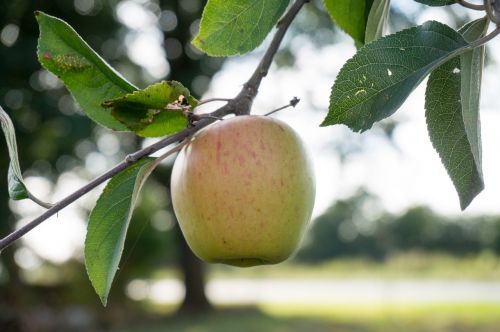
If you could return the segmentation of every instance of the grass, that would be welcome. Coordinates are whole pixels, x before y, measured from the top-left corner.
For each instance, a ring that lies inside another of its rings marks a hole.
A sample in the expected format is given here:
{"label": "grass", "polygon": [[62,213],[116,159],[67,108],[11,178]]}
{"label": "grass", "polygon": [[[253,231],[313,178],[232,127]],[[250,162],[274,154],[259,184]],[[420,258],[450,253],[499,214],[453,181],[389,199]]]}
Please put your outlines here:
{"label": "grass", "polygon": [[163,331],[176,332],[180,331],[191,332],[251,332],[255,331],[264,332],[322,331],[349,332],[486,332],[498,332],[500,325],[500,304],[434,304],[423,306],[414,305],[396,306],[282,306],[266,305],[256,309],[222,309],[214,313],[184,316],[169,316],[161,321],[118,330],[122,332],[158,332]]}
{"label": "grass", "polygon": [[[417,304],[385,305],[367,304],[353,305],[317,304],[309,305],[265,304],[253,309],[245,308],[221,308],[217,311],[209,314],[182,316],[173,314],[172,308],[157,306],[155,312],[166,317],[161,320],[114,330],[118,332],[234,332],[289,332],[300,331],[313,332],[489,332],[500,332],[500,303],[442,303],[440,304]],[[249,268],[234,268],[220,265],[210,266],[210,278],[287,278],[367,278],[398,279],[447,279],[500,280],[500,257],[487,253],[475,256],[463,257],[456,257],[444,254],[425,254],[414,252],[395,255],[383,262],[379,262],[362,259],[344,259],[332,261],[318,265],[301,265],[292,261],[281,265]],[[172,276],[173,271],[167,270],[155,277]]]}
{"label": "grass", "polygon": [[299,264],[293,261],[276,266],[263,266],[246,269],[236,268],[220,265],[211,266],[210,277],[215,278],[219,277],[230,278],[252,277],[259,278],[373,278],[396,279],[460,279],[483,280],[500,280],[500,257],[487,252],[479,255],[463,257],[457,257],[446,254],[412,252],[395,255],[382,262],[359,258],[339,259],[316,265]]}

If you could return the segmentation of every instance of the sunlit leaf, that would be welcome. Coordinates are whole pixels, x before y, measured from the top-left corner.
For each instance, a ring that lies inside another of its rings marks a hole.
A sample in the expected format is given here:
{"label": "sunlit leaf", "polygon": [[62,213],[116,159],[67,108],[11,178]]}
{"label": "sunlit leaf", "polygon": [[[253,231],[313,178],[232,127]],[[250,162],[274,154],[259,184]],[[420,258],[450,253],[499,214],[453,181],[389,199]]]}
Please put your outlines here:
{"label": "sunlit leaf", "polygon": [[76,100],[82,109],[92,120],[105,127],[115,130],[128,130],[125,126],[117,120],[100,105],[105,101],[119,97],[137,90],[134,86],[127,81],[110,66],[80,37],[74,29],[65,22],[57,18],[41,12],[36,12],[36,16],[40,29],[40,34],[37,53],[39,62],[47,69],[60,78]]}
{"label": "sunlit leaf", "polygon": [[379,38],[383,36],[384,30],[389,18],[390,10],[390,0],[374,0],[370,10],[368,18],[366,23],[365,36],[364,43],[368,43]]}
{"label": "sunlit leaf", "polygon": [[200,25],[200,29],[198,34],[194,39],[192,43],[201,50],[212,56],[228,56],[247,53],[259,46],[287,8],[289,0],[209,0],[204,9]]}
{"label": "sunlit leaf", "polygon": [[145,137],[156,137],[171,134],[187,127],[187,119],[183,112],[183,106],[195,106],[197,102],[195,98],[191,96],[189,90],[180,83],[175,81],[163,81],[147,87],[143,90],[139,90],[119,98],[107,101],[102,105],[112,109],[111,114],[118,120],[138,135]]}
{"label": "sunlit leaf", "polygon": [[332,19],[336,24],[339,27],[348,34],[356,41],[357,45],[363,45],[365,42],[365,36],[366,26],[372,4],[373,4],[374,0],[323,0],[324,4],[327,11]]}

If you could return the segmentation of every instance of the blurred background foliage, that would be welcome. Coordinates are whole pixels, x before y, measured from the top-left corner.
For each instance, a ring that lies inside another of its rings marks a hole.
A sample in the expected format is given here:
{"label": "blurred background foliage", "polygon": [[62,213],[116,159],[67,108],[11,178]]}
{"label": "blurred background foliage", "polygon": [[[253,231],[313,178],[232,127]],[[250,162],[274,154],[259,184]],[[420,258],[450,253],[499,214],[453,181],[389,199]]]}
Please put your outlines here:
{"label": "blurred background foliage", "polygon": [[[36,58],[36,47],[38,28],[33,13],[37,9],[61,18],[70,23],[90,45],[133,83],[143,87],[158,80],[174,78],[189,87],[196,96],[201,96],[207,87],[211,76],[220,68],[223,60],[205,57],[188,44],[196,30],[204,3],[200,1],[106,1],[99,0],[13,1],[2,0],[0,16],[0,101],[12,118],[17,131],[21,163],[27,177],[44,178],[50,181],[52,192],[64,174],[73,173],[84,179],[90,179],[140,147],[142,142],[128,134],[111,135],[85,117],[59,80],[40,66]],[[0,275],[0,331],[34,328],[19,322],[31,321],[37,326],[37,313],[43,313],[41,320],[51,321],[51,308],[60,308],[69,304],[68,310],[75,310],[83,315],[94,315],[97,311],[104,312],[102,321],[118,320],[129,313],[128,307],[137,305],[125,296],[124,287],[135,276],[147,277],[162,267],[178,264],[195,294],[189,297],[195,308],[204,308],[208,303],[197,285],[203,282],[200,263],[188,251],[178,231],[170,206],[168,188],[170,169],[165,167],[158,170],[145,189],[140,205],[135,212],[129,233],[123,265],[114,287],[113,301],[105,311],[99,305],[86,277],[81,252],[62,264],[47,261],[22,241],[2,253]],[[0,195],[1,234],[6,234],[16,227],[21,216],[9,203],[6,189]],[[1,158],[0,173],[6,174],[9,159]],[[22,263],[29,259],[41,263],[34,268]],[[93,204],[78,206],[85,215]],[[147,48],[150,54],[136,55],[139,48]],[[0,144],[0,155],[7,156],[6,145]],[[6,188],[6,178],[1,176],[0,187]],[[78,311],[78,306],[85,306],[85,310]],[[54,238],[46,241],[58,241]]]}
{"label": "blurred background foliage", "polygon": [[323,214],[316,219],[302,248],[296,257],[297,261],[312,263],[324,262],[336,258],[357,256],[377,260],[384,260],[391,256],[406,252],[417,251],[424,253],[430,253],[437,252],[455,256],[477,255],[483,252],[490,252],[500,256],[500,218],[495,216],[467,217],[449,217],[438,215],[428,208],[423,206],[414,207],[400,215],[393,215],[377,209],[377,198],[364,190],[360,190],[353,196],[345,200],[338,201]]}
{"label": "blurred background foliage", "polygon": [[[66,179],[74,177],[87,181],[121,160],[129,153],[138,149],[145,143],[130,134],[106,132],[86,118],[58,79],[40,67],[36,58],[37,26],[32,12],[39,9],[69,22],[91,46],[133,83],[141,87],[162,79],[175,79],[187,86],[196,97],[201,97],[209,85],[211,78],[223,66],[223,59],[206,57],[188,44],[195,33],[205,0],[52,0],[48,1],[0,0],[0,103],[13,119],[17,132],[21,163],[27,178],[45,184],[49,197],[56,198]],[[158,169],[143,191],[140,204],[135,211],[129,232],[121,266],[111,292],[107,308],[102,308],[87,279],[81,251],[83,243],[76,243],[73,251],[62,261],[52,260],[39,253],[28,241],[20,241],[0,255],[0,331],[90,331],[113,328],[120,330],[131,321],[144,321],[178,310],[180,314],[213,310],[205,294],[205,266],[191,254],[179,232],[170,204],[168,188],[171,167],[167,164]],[[285,276],[331,261],[362,260],[362,265],[381,264],[406,253],[440,254],[462,257],[500,254],[500,217],[453,218],[437,215],[425,207],[416,207],[400,215],[393,215],[381,209],[376,197],[361,188],[354,196],[336,202],[315,220],[296,257],[281,270]],[[250,316],[231,315],[225,328],[215,323],[226,314],[199,317],[198,330],[233,331],[235,326],[243,324],[251,331],[262,329],[282,331],[294,326],[295,330],[330,330],[330,325],[298,319],[278,320],[251,310]],[[339,35],[322,9],[321,1],[312,1],[290,29],[290,36],[311,38],[319,46],[336,42]],[[133,292],[131,285],[142,285],[139,281],[165,277],[181,278],[185,286],[185,300],[174,308],[160,308]],[[6,190],[0,190],[0,236],[5,235],[26,221],[25,205],[9,202]],[[276,59],[278,66],[293,66],[295,61],[289,37]],[[410,24],[412,18],[395,11],[391,20],[394,31]],[[211,267],[210,276],[252,273],[227,267]],[[76,205],[84,220],[94,203],[95,196]],[[0,157],[0,188],[5,188],[8,160]],[[183,317],[179,322],[170,322],[174,330],[185,331],[192,321]],[[347,144],[334,145],[336,152],[342,156],[357,152]],[[389,141],[396,123],[387,120],[381,126]],[[353,269],[351,264],[330,266],[328,271]],[[1,143],[0,155],[7,156],[6,145]],[[44,240],[57,244],[59,234]],[[369,331],[363,327],[342,330]],[[376,328],[381,322],[370,322]]]}

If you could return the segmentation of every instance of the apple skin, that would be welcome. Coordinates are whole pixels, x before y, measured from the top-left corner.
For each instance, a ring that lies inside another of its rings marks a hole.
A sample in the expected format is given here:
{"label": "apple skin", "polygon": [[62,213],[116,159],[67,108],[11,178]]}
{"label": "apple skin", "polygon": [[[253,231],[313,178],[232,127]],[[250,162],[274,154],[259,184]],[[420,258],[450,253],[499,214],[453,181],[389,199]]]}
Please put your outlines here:
{"label": "apple skin", "polygon": [[222,263],[237,266],[249,266],[278,263],[288,258],[295,250],[311,217],[315,196],[315,180],[311,164],[300,138],[290,126],[279,120],[270,117],[249,115],[235,117],[218,122],[202,130],[181,150],[174,164],[171,180],[172,204],[183,234],[192,251],[202,260],[213,263]]}

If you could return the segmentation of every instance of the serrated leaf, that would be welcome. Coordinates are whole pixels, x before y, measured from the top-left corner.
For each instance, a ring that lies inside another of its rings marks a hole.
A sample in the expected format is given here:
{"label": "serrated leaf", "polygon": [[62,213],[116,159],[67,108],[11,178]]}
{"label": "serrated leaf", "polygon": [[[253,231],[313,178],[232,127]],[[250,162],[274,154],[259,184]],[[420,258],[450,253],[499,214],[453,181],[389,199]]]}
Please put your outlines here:
{"label": "serrated leaf", "polygon": [[383,36],[384,30],[389,18],[390,10],[390,0],[374,0],[370,10],[368,18],[366,23],[365,36],[364,42],[368,43],[379,38]]}
{"label": "serrated leaf", "polygon": [[414,0],[417,2],[430,6],[443,6],[450,5],[456,3],[456,0]]}
{"label": "serrated leaf", "polygon": [[19,161],[15,129],[11,119],[0,105],[0,124],[5,137],[8,149],[10,161],[8,172],[8,189],[9,197],[14,200],[20,200],[29,198],[29,193],[23,179]]}
{"label": "serrated leaf", "polygon": [[101,106],[104,101],[119,97],[137,90],[134,86],[126,80],[109,65],[84,41],[70,25],[59,19],[41,12],[36,12],[36,16],[40,29],[37,53],[38,59],[42,66],[59,77],[71,93],[82,109],[92,120],[105,127],[115,130],[126,130],[128,129]]}
{"label": "serrated leaf", "polygon": [[429,21],[420,26],[407,29],[379,39],[363,47],[350,59],[346,63],[341,70],[332,89],[330,100],[329,113],[321,125],[345,124],[355,131],[364,131],[372,127],[373,123],[391,115],[399,108],[409,95],[431,71],[451,58],[458,55],[468,49],[469,45],[460,34],[451,28],[439,22]]}
{"label": "serrated leaf", "polygon": [[111,108],[111,114],[118,120],[138,135],[144,137],[156,137],[171,134],[187,127],[187,117],[182,113],[182,102],[194,107],[197,103],[196,99],[190,95],[190,91],[180,83],[175,81],[163,81],[147,87],[143,90],[139,90],[121,97],[104,102],[104,107]]}
{"label": "serrated leaf", "polygon": [[335,23],[335,24],[352,37],[359,46],[365,44],[365,36],[366,26],[372,4],[373,4],[374,0],[323,0],[325,7],[331,18]]}
{"label": "serrated leaf", "polygon": [[[431,141],[450,177],[456,189],[459,196],[461,208],[465,209],[479,192],[484,189],[481,161],[481,150],[479,108],[479,100],[482,68],[484,53],[484,46],[466,52],[450,60],[432,72],[429,78],[426,93],[426,117],[428,130]],[[459,31],[469,43],[485,35],[489,20],[485,18],[474,21],[464,27]]]}
{"label": "serrated leaf", "polygon": [[147,178],[155,167],[154,159],[147,158],[139,161],[112,178],[106,186],[103,191],[90,215],[85,243],[85,264],[89,278],[96,292],[105,306],[109,292],[122,255],[129,222],[141,188]]}
{"label": "serrated leaf", "polygon": [[288,6],[289,0],[209,0],[204,9],[201,20],[199,33],[192,42],[194,46],[211,56],[228,56],[240,54],[244,54],[254,49],[261,44]]}

